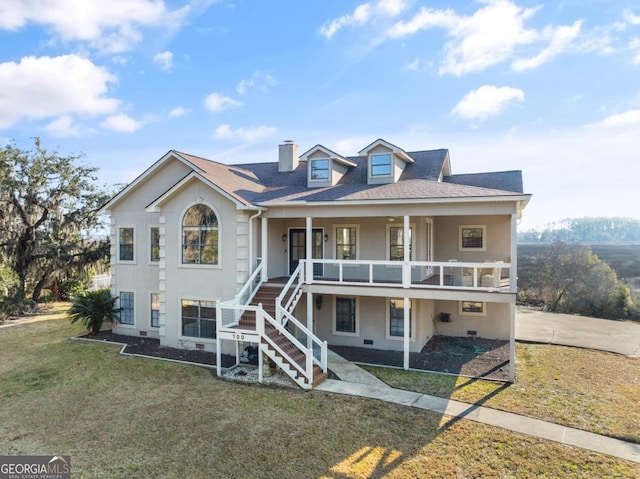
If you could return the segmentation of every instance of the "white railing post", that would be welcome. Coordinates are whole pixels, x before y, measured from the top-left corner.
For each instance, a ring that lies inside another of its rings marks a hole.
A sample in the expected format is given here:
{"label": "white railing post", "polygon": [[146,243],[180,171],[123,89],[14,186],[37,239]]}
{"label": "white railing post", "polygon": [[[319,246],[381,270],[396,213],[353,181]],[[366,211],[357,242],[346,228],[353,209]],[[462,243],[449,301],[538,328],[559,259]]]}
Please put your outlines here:
{"label": "white railing post", "polygon": [[327,364],[328,360],[327,355],[328,345],[326,340],[322,342],[321,351],[321,356],[320,360],[323,373],[327,373]]}
{"label": "white railing post", "polygon": [[311,386],[313,382],[313,348],[312,346],[307,350],[306,359],[306,365],[307,377],[309,381],[309,385]]}
{"label": "white railing post", "polygon": [[257,334],[261,336],[264,335],[265,330],[264,319],[262,303],[259,303],[256,312],[255,311],[256,317],[256,330]]}

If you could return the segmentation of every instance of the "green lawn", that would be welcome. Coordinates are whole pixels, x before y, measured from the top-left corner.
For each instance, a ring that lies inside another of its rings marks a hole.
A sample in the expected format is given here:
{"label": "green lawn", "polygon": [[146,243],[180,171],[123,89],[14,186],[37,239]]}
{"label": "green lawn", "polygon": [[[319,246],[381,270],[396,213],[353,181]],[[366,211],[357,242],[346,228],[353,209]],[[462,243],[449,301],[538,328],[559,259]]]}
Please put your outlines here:
{"label": "green lawn", "polygon": [[433,413],[370,400],[331,395],[327,393],[244,385],[218,380],[207,369],[118,355],[118,346],[66,340],[82,331],[61,318],[0,329],[0,454],[71,454],[74,478],[185,478],[292,478],[523,477],[640,477],[640,465],[464,420],[449,423],[450,418]]}
{"label": "green lawn", "polygon": [[392,387],[479,404],[496,409],[508,411],[633,442],[640,443],[640,359],[599,351],[552,345],[539,345],[518,343],[516,349],[516,384],[508,384],[436,374],[380,368],[364,367]]}

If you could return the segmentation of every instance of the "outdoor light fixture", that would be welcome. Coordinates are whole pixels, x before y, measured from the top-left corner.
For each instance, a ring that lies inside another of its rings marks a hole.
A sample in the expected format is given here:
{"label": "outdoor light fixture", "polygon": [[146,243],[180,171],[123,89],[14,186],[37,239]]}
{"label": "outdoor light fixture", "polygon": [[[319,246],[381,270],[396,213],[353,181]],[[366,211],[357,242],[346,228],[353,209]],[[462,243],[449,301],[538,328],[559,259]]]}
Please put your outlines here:
{"label": "outdoor light fixture", "polygon": [[326,235],[325,233],[324,237],[324,241],[327,242],[329,238],[327,233]]}
{"label": "outdoor light fixture", "polygon": [[317,297],[316,295],[315,304],[317,309],[320,310],[322,306],[323,301],[323,297],[322,295],[318,295]]}
{"label": "outdoor light fixture", "polygon": [[287,237],[286,233],[282,235],[282,241],[285,242],[286,242]]}

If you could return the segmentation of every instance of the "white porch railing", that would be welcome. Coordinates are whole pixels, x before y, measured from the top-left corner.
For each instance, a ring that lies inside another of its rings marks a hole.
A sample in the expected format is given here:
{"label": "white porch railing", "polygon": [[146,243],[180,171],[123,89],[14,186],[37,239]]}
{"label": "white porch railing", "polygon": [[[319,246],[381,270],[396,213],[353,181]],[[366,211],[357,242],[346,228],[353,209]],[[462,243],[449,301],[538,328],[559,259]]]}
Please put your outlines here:
{"label": "white porch railing", "polygon": [[307,282],[323,284],[364,285],[410,288],[435,288],[440,289],[515,292],[515,281],[511,281],[511,263],[498,262],[459,262],[455,261],[441,262],[358,260],[313,259],[300,261],[312,270],[314,274],[306,274]]}

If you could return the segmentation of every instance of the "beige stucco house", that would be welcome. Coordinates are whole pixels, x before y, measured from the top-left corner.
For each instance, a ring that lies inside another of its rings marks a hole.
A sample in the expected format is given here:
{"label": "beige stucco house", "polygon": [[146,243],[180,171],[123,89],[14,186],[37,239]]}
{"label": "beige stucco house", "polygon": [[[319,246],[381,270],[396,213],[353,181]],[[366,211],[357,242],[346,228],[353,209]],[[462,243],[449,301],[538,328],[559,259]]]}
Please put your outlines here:
{"label": "beige stucco house", "polygon": [[381,138],[362,149],[356,157],[346,157],[318,144],[300,156],[293,141],[280,144],[277,161],[239,165],[227,165],[171,150],[102,207],[110,215],[112,291],[119,299],[120,322],[113,327],[118,334],[155,337],[165,346],[204,349],[220,353],[237,354],[247,344],[254,344],[306,389],[325,378],[327,345],[349,346],[404,351],[404,367],[409,368],[409,353],[419,351],[433,335],[468,336],[511,340],[510,379],[514,378],[514,325],[516,294],[516,224],[531,195],[523,193],[521,171],[453,175],[447,149],[407,152]]}

